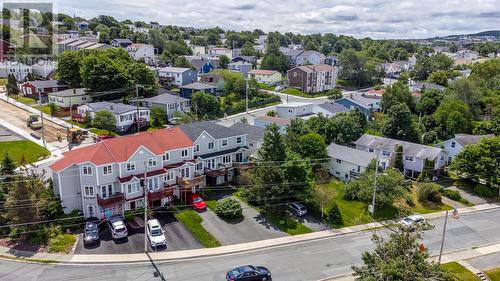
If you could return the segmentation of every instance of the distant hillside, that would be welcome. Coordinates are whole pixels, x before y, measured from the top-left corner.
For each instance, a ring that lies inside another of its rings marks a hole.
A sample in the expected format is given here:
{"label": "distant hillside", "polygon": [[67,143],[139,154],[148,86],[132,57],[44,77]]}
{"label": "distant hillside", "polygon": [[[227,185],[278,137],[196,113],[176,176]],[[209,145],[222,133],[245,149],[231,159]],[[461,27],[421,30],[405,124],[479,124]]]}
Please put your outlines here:
{"label": "distant hillside", "polygon": [[500,37],[500,30],[488,30],[490,31],[485,31],[474,34],[469,34],[472,36],[489,36]]}

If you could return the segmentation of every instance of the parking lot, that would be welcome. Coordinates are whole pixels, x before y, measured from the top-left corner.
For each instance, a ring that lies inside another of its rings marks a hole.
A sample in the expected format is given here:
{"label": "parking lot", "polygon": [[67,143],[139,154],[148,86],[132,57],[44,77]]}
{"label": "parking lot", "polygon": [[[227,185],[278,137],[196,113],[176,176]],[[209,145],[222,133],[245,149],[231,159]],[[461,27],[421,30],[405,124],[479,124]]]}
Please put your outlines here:
{"label": "parking lot", "polygon": [[[140,253],[144,252],[144,230],[142,229],[133,230],[127,225],[128,235],[127,239],[116,241],[113,240],[106,224],[102,223],[100,227],[100,243],[95,245],[84,246],[83,241],[83,234],[81,234],[75,252],[77,254],[125,254]],[[167,243],[167,247],[159,248],[155,250],[162,251],[170,251],[202,248],[202,245],[186,230],[182,224],[178,222],[172,214],[168,213],[154,216],[162,225],[165,232]],[[149,240],[148,242],[148,247],[149,251],[153,250],[149,245]]]}

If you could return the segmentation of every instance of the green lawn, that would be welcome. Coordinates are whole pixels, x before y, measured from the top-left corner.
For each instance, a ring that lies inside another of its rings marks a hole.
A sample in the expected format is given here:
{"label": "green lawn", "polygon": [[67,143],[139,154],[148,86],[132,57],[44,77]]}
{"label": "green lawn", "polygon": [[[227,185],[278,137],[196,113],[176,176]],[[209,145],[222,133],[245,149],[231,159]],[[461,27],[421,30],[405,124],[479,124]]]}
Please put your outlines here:
{"label": "green lawn", "polygon": [[273,85],[269,85],[262,83],[258,83],[259,88],[263,90],[273,91],[277,86]]}
{"label": "green lawn", "polygon": [[88,128],[85,125],[85,124],[77,122],[73,120],[63,120],[66,121],[68,123],[81,128]]}
{"label": "green lawn", "polygon": [[492,269],[485,271],[486,274],[491,281],[500,281],[500,268],[495,268],[497,269]]}
{"label": "green lawn", "polygon": [[49,252],[69,253],[74,244],[76,240],[75,236],[76,235],[63,233],[64,234],[60,234],[55,237],[50,239],[49,242]]}
{"label": "green lawn", "polygon": [[37,104],[37,101],[34,99],[22,96],[23,95],[19,95],[15,96],[10,96],[17,101],[29,106]]}
{"label": "green lawn", "polygon": [[51,111],[49,106],[47,105],[37,105],[32,107],[43,112],[44,114],[51,115]]}
{"label": "green lawn", "polygon": [[11,158],[16,164],[16,166],[19,166],[19,162],[24,156],[25,164],[33,163],[48,157],[50,155],[49,151],[33,142],[28,140],[21,140],[19,141],[12,141],[0,142],[0,160],[3,160],[5,153],[8,153]]}
{"label": "green lawn", "polygon": [[193,210],[187,210],[179,213],[175,214],[175,217],[185,226],[187,230],[191,232],[196,239],[205,247],[209,248],[221,246],[219,241],[209,232],[201,225],[203,218]]}
{"label": "green lawn", "polygon": [[451,274],[455,281],[469,281],[480,280],[477,276],[458,263],[456,262],[449,262],[451,263],[442,264],[441,267],[447,270]]}
{"label": "green lawn", "polygon": [[281,93],[286,94],[302,97],[308,98],[321,97],[326,96],[326,93],[315,93],[313,94],[305,93],[297,89],[293,88],[289,88],[282,90]]}
{"label": "green lawn", "polygon": [[[91,128],[89,131],[97,135],[108,135],[109,132],[108,131],[103,129]],[[114,136],[118,136],[118,134],[114,132],[110,132],[111,135]]]}

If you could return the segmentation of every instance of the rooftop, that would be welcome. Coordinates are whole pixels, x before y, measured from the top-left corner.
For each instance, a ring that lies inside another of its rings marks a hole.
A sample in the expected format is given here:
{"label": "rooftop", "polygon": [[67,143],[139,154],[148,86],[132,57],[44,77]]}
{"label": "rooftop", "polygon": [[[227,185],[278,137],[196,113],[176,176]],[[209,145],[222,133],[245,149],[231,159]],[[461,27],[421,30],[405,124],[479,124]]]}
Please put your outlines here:
{"label": "rooftop", "polygon": [[461,146],[478,143],[482,138],[490,138],[495,136],[493,134],[483,135],[478,135],[460,134],[456,134],[454,138]]}
{"label": "rooftop", "polygon": [[210,83],[194,82],[195,83],[188,84],[181,87],[181,88],[197,90],[213,89],[217,87]]}
{"label": "rooftop", "polygon": [[164,67],[159,70],[159,72],[165,72],[180,73],[184,73],[186,71],[191,70],[190,68],[174,67]]}
{"label": "rooftop", "polygon": [[145,101],[158,104],[170,104],[188,101],[190,100],[179,96],[178,94],[162,93],[155,96],[141,99],[141,101]]}
{"label": "rooftop", "polygon": [[290,124],[291,120],[289,119],[277,117],[269,116],[260,116],[254,119],[256,120],[263,121],[267,123],[274,123],[281,126],[286,126]]}
{"label": "rooftop", "polygon": [[434,160],[443,150],[435,147],[419,144],[398,140],[366,134],[365,134],[353,143],[357,145],[393,152],[398,145],[403,146],[403,153],[409,155],[419,158],[424,159]]}
{"label": "rooftop", "polygon": [[[55,92],[49,93],[50,96],[61,97],[66,97],[75,96],[73,89],[66,89],[66,90]],[[76,88],[76,95],[85,95],[86,93],[85,88]]]}
{"label": "rooftop", "polygon": [[331,113],[335,113],[346,112],[350,111],[349,108],[348,108],[343,105],[336,102],[327,102],[317,105],[319,107]]}
{"label": "rooftop", "polygon": [[327,152],[329,157],[352,163],[363,167],[367,167],[372,160],[376,158],[376,154],[368,152],[332,143],[327,148]]}
{"label": "rooftop", "polygon": [[126,162],[141,146],[158,155],[160,155],[170,150],[193,146],[193,143],[181,129],[177,128],[171,128],[169,129],[163,129],[151,132],[143,132],[131,135],[102,140],[102,141],[95,144],[63,153],[63,158],[48,167],[54,171],[60,171],[72,165],[81,163],[90,162],[96,165],[100,165],[117,162]]}
{"label": "rooftop", "polygon": [[241,133],[240,131],[220,125],[214,122],[208,121],[200,121],[202,122],[197,122],[180,125],[179,128],[194,142],[204,131],[216,139],[221,139],[230,137],[235,136],[243,135],[246,133]]}
{"label": "rooftop", "polygon": [[245,123],[239,122],[238,122],[231,125],[230,128],[234,130],[238,131],[242,134],[247,134],[247,139],[253,141],[258,141],[263,139],[265,131],[265,129]]}
{"label": "rooftop", "polygon": [[278,71],[274,70],[268,70],[256,69],[252,69],[249,73],[249,74],[260,75],[275,75],[273,74],[278,73]]}
{"label": "rooftop", "polygon": [[[136,106],[129,105],[121,103],[116,103],[104,101],[100,102],[88,103],[86,105],[91,108],[93,112],[98,112],[106,110],[111,112],[115,114],[120,114],[132,111],[137,110]],[[146,109],[146,108],[140,107],[139,109],[147,110]]]}
{"label": "rooftop", "polygon": [[281,104],[276,105],[277,109],[279,107],[287,108],[291,107],[295,108],[300,107],[313,105],[312,103],[302,102],[291,102],[287,103]]}
{"label": "rooftop", "polygon": [[28,81],[24,84],[28,83],[32,85],[37,88],[50,88],[65,87],[69,86],[64,82],[59,80],[35,80],[33,81]]}
{"label": "rooftop", "polygon": [[298,66],[288,71],[290,71],[294,69],[300,69],[306,72],[311,73],[317,71],[323,72],[326,71],[331,71],[335,69],[335,67],[330,65],[324,64],[319,64],[317,65],[304,65]]}

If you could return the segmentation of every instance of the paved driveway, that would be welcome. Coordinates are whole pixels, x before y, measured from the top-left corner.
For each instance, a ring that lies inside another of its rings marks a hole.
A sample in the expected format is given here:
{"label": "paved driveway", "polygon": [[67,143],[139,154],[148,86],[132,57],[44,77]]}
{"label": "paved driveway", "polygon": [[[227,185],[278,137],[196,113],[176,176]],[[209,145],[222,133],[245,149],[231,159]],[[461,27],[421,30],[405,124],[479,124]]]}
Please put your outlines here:
{"label": "paved driveway", "polygon": [[267,222],[257,211],[235,197],[241,203],[243,210],[243,218],[232,220],[225,220],[219,217],[210,209],[200,214],[203,219],[202,226],[216,237],[222,245],[228,245],[255,241],[286,236],[288,235]]}
{"label": "paved driveway", "polygon": [[[91,246],[84,246],[82,238],[83,234],[81,234],[75,252],[77,254],[125,254],[140,253],[144,252],[144,234],[143,229],[138,230],[134,230],[128,227],[129,236],[125,240],[119,241],[115,241],[111,239],[111,234],[104,224],[100,232],[101,241],[99,245]],[[158,215],[156,217],[164,227],[167,243],[167,248],[160,248],[156,250],[168,250],[170,251],[202,248],[202,245],[186,230],[183,225],[176,220],[172,214],[164,214]],[[152,252],[152,250],[148,243],[148,250]]]}

